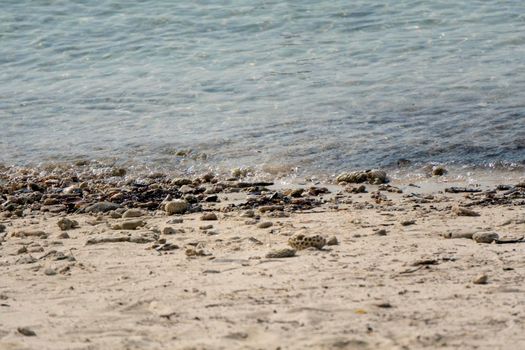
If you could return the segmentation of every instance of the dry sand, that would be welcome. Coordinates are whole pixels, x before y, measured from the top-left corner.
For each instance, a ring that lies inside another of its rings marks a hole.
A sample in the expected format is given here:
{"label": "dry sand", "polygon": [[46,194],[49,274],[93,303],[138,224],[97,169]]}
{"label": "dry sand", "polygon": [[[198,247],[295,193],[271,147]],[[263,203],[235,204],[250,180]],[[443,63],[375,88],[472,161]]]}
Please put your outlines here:
{"label": "dry sand", "polygon": [[[0,349],[423,349],[525,349],[525,244],[483,244],[467,238],[445,239],[443,233],[497,232],[502,237],[518,238],[525,234],[525,201],[520,196],[506,203],[473,203],[480,197],[446,193],[439,187],[424,184],[420,188],[397,183],[404,193],[380,192],[385,198],[371,198],[378,186],[366,185],[369,193],[354,194],[343,192],[341,186],[333,186],[323,205],[310,210],[287,212],[281,217],[271,212],[254,211],[259,220],[240,216],[242,211],[223,212],[218,209],[232,202],[243,200],[244,194],[220,194],[221,204],[207,204],[206,209],[215,210],[218,220],[202,221],[202,212],[172,217],[158,211],[139,218],[146,225],[135,230],[115,230],[110,227],[125,220],[85,214],[66,216],[79,222],[79,228],[61,231],[56,223],[63,215],[43,213],[2,220],[7,232],[0,246]],[[271,249],[286,248],[289,237],[298,232],[336,237],[340,244],[297,251],[295,257],[279,259],[264,258]],[[479,216],[456,216],[453,206],[470,203]],[[122,242],[87,244],[88,240],[103,237],[127,237],[141,238]],[[160,237],[180,248],[160,252],[153,248]],[[48,237],[14,237],[14,235],[42,230]],[[186,249],[202,250],[205,256],[186,256]],[[166,226],[173,229],[170,235],[159,234]],[[472,281],[486,275],[486,283],[478,284]],[[272,222],[272,227],[257,227],[262,222]],[[66,231],[70,238],[59,238]],[[205,231],[199,227],[214,225]]]}

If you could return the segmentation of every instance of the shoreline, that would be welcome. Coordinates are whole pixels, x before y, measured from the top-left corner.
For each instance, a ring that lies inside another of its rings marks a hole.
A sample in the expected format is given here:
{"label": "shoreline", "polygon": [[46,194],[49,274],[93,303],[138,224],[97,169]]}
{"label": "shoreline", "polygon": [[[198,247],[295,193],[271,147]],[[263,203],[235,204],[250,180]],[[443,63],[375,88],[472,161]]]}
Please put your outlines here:
{"label": "shoreline", "polygon": [[[514,179],[490,177],[486,181],[474,183],[467,175],[459,179],[453,175],[415,180],[394,179],[388,183],[372,185],[368,183],[266,182],[253,179],[216,179],[209,174],[194,178],[150,177],[151,184],[131,181],[119,170],[111,176],[91,174],[91,178],[70,179],[71,174],[64,171],[59,179],[44,173],[3,177],[0,246],[0,348],[12,349],[136,349],[151,348],[202,349],[260,348],[397,349],[444,348],[487,349],[525,346],[525,336],[520,325],[524,323],[525,244],[520,239],[525,233],[525,187],[519,175]],[[292,246],[298,236],[325,238],[323,249]],[[294,248],[293,257],[280,258],[270,254]],[[16,207],[6,208],[6,200]]]}

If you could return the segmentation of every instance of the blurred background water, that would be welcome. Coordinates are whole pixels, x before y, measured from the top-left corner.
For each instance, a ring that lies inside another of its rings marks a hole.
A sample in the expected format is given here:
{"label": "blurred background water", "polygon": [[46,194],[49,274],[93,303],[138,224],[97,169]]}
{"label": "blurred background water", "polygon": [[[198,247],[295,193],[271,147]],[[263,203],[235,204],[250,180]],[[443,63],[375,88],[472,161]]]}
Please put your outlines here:
{"label": "blurred background water", "polygon": [[30,165],[50,161],[111,158],[121,162],[162,169],[191,168],[227,168],[241,166],[297,168],[307,173],[330,173],[345,169],[390,166],[402,157],[416,163],[437,162],[461,165],[525,164],[525,1],[373,1],[369,0],[341,1],[333,0],[271,1],[234,0],[228,1],[135,1],[99,0],[69,1],[51,0],[3,1],[0,11],[0,161],[6,164]]}

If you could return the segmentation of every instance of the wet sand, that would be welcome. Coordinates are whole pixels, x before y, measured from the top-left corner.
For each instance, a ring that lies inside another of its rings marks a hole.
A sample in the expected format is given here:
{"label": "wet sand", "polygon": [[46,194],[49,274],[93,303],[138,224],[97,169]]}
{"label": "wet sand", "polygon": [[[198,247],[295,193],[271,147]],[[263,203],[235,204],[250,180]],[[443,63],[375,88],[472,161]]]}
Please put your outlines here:
{"label": "wet sand", "polygon": [[[360,184],[296,184],[291,191],[282,185],[233,186],[198,197],[196,187],[211,188],[221,182],[175,185],[179,190],[184,186],[198,198],[183,215],[168,215],[158,201],[135,209],[128,218],[120,217],[128,207],[118,193],[104,192],[121,200],[118,209],[87,213],[88,202],[61,211],[53,204],[23,207],[19,217],[14,207],[3,209],[1,223],[5,228],[0,240],[0,349],[436,349],[525,349],[525,245],[518,240],[525,235],[525,187],[482,185],[426,180],[416,185],[393,181],[386,185],[363,184],[367,193],[358,193]],[[336,237],[338,244],[296,251],[292,258],[266,258],[268,252],[289,247],[288,240],[298,234]],[[477,243],[471,235],[494,232],[499,236],[491,243]],[[64,231],[56,223],[65,218],[77,221],[61,221]]]}

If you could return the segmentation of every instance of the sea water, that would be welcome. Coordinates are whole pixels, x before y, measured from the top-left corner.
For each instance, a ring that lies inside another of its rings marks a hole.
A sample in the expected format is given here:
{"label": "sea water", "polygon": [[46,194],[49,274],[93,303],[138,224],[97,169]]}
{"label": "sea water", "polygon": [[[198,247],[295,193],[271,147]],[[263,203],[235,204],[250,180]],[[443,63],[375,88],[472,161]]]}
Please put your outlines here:
{"label": "sea water", "polygon": [[217,168],[271,166],[327,173],[348,169],[391,166],[403,158],[418,164],[433,162],[464,165],[523,164],[525,160],[525,1],[430,1],[320,0],[284,1],[244,0],[202,1],[33,0],[2,0],[0,5],[0,163],[24,165],[79,159],[107,159],[154,168],[201,167]]}

